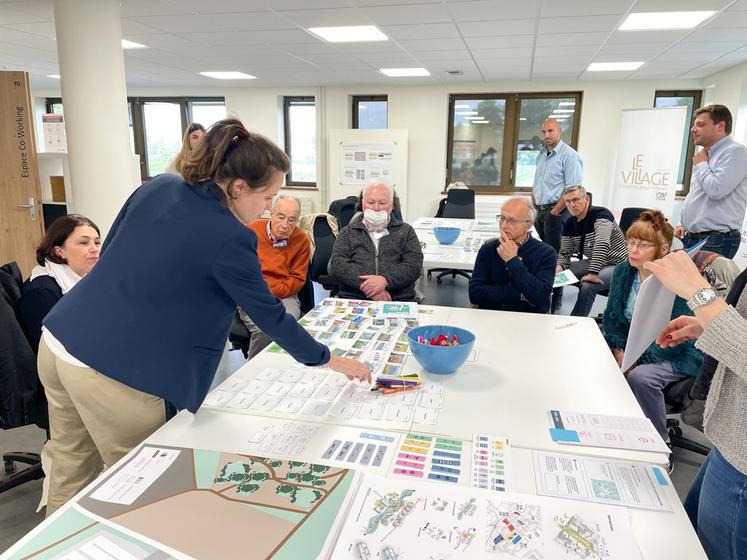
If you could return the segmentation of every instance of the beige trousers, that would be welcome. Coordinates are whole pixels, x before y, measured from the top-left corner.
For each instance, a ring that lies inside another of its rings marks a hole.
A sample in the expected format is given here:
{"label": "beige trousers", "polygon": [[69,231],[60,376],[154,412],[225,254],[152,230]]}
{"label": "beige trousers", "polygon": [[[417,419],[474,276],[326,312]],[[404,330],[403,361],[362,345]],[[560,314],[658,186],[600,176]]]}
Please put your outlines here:
{"label": "beige trousers", "polygon": [[112,465],[165,422],[165,407],[163,399],[135,390],[92,369],[74,366],[63,361],[52,353],[42,338],[39,346],[38,361],[39,378],[44,386],[48,402],[51,440],[48,444],[52,459],[52,466],[49,475],[49,492],[46,515],[50,515],[102,472],[103,467]]}

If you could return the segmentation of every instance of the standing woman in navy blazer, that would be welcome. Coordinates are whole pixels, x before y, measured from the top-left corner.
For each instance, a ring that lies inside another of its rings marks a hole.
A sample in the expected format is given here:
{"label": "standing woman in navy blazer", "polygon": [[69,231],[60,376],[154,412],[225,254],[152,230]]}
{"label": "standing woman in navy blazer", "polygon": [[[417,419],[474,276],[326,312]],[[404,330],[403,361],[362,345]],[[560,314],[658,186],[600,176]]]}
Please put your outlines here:
{"label": "standing woman in navy blazer", "polygon": [[159,175],[136,190],[119,213],[103,245],[98,265],[46,316],[37,366],[49,403],[52,463],[47,516],[99,474],[104,464],[110,466],[166,421],[168,406],[196,411],[203,401],[217,369],[237,305],[244,309],[258,326],[300,362],[309,365],[325,365],[353,379],[370,380],[369,368],[360,362],[334,356],[303,329],[270,292],[263,279],[257,255],[257,237],[246,225],[268,210],[290,166],[286,154],[265,137],[247,131],[239,120],[229,119],[214,124],[183,168],[184,179],[170,174]]}

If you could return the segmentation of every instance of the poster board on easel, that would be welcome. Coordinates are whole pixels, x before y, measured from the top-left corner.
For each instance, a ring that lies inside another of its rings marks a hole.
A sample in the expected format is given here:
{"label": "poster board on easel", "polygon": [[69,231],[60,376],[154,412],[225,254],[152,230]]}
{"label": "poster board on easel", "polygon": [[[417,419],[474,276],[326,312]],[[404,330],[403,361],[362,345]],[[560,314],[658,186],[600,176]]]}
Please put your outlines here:
{"label": "poster board on easel", "polygon": [[358,194],[367,183],[377,181],[387,182],[394,187],[402,206],[403,217],[407,218],[408,131],[404,129],[335,129],[328,132],[328,153],[329,187],[327,205],[334,200]]}

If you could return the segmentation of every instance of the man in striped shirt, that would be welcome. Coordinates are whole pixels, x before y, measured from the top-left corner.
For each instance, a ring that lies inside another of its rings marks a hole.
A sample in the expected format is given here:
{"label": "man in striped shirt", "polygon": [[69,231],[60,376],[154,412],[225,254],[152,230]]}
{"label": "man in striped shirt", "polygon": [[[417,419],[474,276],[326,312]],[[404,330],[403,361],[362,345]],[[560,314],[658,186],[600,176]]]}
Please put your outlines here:
{"label": "man in striped shirt", "polygon": [[565,190],[562,197],[571,216],[565,223],[562,234],[556,273],[569,268],[579,280],[579,294],[571,315],[576,316],[587,316],[590,312],[596,296],[599,292],[609,288],[614,267],[627,258],[627,246],[624,234],[614,220],[612,213],[607,208],[591,206],[589,196],[583,186],[571,186]]}

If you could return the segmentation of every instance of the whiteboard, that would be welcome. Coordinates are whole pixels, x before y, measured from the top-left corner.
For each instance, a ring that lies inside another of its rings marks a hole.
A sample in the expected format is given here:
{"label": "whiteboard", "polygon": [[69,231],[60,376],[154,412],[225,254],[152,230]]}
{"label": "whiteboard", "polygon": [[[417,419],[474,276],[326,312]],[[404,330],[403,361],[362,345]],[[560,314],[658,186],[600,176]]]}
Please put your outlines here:
{"label": "whiteboard", "polygon": [[328,167],[329,187],[327,204],[334,200],[341,199],[351,195],[359,195],[364,185],[358,180],[346,181],[343,175],[343,147],[353,145],[368,145],[375,147],[392,146],[392,165],[393,186],[401,202],[403,217],[406,217],[408,191],[407,187],[408,153],[407,147],[408,139],[408,130],[404,129],[333,129],[328,132]]}

